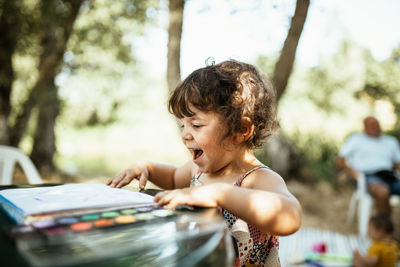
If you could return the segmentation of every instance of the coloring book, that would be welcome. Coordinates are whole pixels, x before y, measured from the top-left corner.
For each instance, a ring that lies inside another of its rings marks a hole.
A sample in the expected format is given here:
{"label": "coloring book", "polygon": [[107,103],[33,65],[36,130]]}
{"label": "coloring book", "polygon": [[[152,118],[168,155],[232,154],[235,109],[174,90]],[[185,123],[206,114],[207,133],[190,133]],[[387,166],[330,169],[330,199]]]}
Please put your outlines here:
{"label": "coloring book", "polygon": [[33,221],[38,220],[44,217],[62,215],[64,216],[69,213],[78,213],[81,211],[88,211],[98,209],[107,209],[128,206],[154,205],[153,197],[143,193],[122,189],[112,188],[103,184],[75,183],[56,186],[50,186],[30,188],[23,188],[0,190],[0,205],[10,217],[18,224],[28,224]]}

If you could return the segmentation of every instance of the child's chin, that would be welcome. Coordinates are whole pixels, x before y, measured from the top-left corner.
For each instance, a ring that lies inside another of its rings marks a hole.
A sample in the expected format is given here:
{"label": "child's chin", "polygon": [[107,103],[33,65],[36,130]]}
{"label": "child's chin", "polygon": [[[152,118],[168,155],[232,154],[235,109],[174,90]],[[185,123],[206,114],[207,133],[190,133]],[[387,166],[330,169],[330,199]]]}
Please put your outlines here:
{"label": "child's chin", "polygon": [[203,173],[207,172],[207,168],[203,165],[195,162],[195,163],[198,167],[199,171]]}

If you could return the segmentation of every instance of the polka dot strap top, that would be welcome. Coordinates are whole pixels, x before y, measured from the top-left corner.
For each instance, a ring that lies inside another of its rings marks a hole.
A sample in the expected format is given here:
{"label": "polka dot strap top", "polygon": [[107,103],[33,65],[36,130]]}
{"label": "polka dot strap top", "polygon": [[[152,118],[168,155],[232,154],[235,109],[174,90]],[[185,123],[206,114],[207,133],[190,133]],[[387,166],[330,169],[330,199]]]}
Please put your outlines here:
{"label": "polka dot strap top", "polygon": [[[281,266],[280,264],[278,252],[279,244],[278,237],[267,233],[262,232],[253,226],[238,218],[226,210],[221,208],[218,209],[222,214],[227,224],[229,230],[233,239],[233,244],[235,251],[235,255],[234,266]],[[250,170],[239,178],[234,185],[240,187],[244,179],[251,173],[261,168],[268,168],[267,166],[261,165]],[[202,173],[198,171],[192,178],[190,185],[193,186],[201,186],[202,184],[199,179]]]}

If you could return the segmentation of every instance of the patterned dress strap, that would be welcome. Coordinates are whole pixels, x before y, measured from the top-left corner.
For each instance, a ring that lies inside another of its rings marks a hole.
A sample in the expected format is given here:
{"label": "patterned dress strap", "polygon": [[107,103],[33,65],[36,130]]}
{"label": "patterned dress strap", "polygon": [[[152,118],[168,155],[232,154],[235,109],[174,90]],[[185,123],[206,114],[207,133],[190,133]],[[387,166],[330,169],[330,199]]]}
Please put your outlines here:
{"label": "patterned dress strap", "polygon": [[201,175],[203,173],[199,170],[197,170],[197,171],[193,177],[194,179],[198,179]]}
{"label": "patterned dress strap", "polygon": [[252,169],[248,171],[243,175],[236,181],[235,186],[241,187],[242,181],[251,173],[259,169],[264,168],[268,168],[268,167],[264,165],[260,165],[260,166],[255,167]]}
{"label": "patterned dress strap", "polygon": [[199,177],[200,177],[202,173],[199,169],[192,177],[190,183],[190,187],[198,186],[202,185],[200,181],[199,182]]}

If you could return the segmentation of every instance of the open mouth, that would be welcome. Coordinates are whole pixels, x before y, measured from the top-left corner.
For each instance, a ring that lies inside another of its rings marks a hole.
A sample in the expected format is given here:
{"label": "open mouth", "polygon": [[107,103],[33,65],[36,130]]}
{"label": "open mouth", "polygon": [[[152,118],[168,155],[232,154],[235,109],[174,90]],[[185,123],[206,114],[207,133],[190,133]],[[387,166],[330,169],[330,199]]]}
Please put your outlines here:
{"label": "open mouth", "polygon": [[203,151],[199,149],[195,149],[193,153],[193,160],[195,160],[199,158],[203,153]]}

